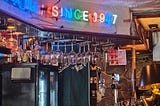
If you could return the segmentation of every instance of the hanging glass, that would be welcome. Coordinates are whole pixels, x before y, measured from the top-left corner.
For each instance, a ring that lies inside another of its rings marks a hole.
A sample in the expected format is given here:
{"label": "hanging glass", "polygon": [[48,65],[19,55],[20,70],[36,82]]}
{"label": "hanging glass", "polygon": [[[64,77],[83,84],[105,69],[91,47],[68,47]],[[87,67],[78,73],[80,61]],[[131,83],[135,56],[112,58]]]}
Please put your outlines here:
{"label": "hanging glass", "polygon": [[69,63],[72,65],[75,65],[76,63],[76,53],[74,51],[73,44],[73,40],[71,43],[71,50],[69,54],[69,58],[67,59],[69,59]]}

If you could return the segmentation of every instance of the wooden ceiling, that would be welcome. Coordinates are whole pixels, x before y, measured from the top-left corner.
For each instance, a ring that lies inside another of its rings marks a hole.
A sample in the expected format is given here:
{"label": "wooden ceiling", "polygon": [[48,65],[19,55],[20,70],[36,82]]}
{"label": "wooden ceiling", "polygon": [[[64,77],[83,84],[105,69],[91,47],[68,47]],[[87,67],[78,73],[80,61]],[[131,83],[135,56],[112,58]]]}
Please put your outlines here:
{"label": "wooden ceiling", "polygon": [[[144,27],[145,30],[150,31],[160,31],[160,9],[158,10],[151,10],[145,11],[133,12],[133,16],[135,20],[136,19],[139,23],[140,24]],[[151,28],[150,26],[151,24]]]}
{"label": "wooden ceiling", "polygon": [[160,26],[160,17],[149,17],[147,18],[138,18],[139,21],[146,30],[151,30],[153,29],[148,26],[151,25],[153,25],[153,27],[153,28],[157,28],[155,27],[154,26],[155,25],[157,24],[159,28]]}

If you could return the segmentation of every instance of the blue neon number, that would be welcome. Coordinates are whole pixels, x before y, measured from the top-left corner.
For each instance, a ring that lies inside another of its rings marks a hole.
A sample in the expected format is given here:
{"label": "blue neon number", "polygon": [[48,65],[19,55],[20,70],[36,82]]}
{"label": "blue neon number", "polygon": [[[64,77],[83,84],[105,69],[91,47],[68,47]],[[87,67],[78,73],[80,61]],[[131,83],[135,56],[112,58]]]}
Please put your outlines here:
{"label": "blue neon number", "polygon": [[3,1],[9,2],[9,0],[5,0]]}
{"label": "blue neon number", "polygon": [[31,0],[25,0],[24,5],[25,9],[35,13],[39,12],[38,11],[38,3],[34,2]]}
{"label": "blue neon number", "polygon": [[36,13],[38,12],[38,3],[33,1],[34,0],[3,0],[6,1],[8,3],[9,3],[14,6],[19,8],[20,9],[24,10],[25,11],[30,11]]}
{"label": "blue neon number", "polygon": [[16,0],[10,0],[11,3],[15,6],[16,6]]}
{"label": "blue neon number", "polygon": [[4,0],[7,2],[13,5],[14,6],[16,6],[20,8],[22,4],[21,5],[22,0]]}
{"label": "blue neon number", "polygon": [[22,0],[17,0],[17,5],[21,10],[23,7]]}
{"label": "blue neon number", "polygon": [[105,19],[105,23],[109,25],[113,24],[112,23],[112,14],[111,13],[107,13]]}
{"label": "blue neon number", "polygon": [[30,6],[30,0],[24,0],[24,6],[26,10],[29,10]]}
{"label": "blue neon number", "polygon": [[38,3],[36,2],[32,2],[32,6],[30,7],[32,7],[31,11],[35,13],[39,12],[38,11]]}

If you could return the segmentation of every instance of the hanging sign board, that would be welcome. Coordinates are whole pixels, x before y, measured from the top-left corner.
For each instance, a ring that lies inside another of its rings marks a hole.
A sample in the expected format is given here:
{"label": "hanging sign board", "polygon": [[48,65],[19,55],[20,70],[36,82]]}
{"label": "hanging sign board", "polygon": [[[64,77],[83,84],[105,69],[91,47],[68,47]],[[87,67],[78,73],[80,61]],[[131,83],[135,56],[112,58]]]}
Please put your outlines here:
{"label": "hanging sign board", "polygon": [[126,59],[127,61],[126,56],[126,50],[122,49],[117,49],[119,50],[115,49],[112,49],[108,50],[108,59],[109,65],[126,65],[127,64]]}

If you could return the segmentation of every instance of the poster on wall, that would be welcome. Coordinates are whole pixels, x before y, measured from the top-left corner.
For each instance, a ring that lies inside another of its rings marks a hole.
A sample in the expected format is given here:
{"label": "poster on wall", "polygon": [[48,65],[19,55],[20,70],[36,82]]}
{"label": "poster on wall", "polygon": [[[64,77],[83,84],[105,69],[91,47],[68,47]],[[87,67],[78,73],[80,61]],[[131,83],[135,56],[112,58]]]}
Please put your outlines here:
{"label": "poster on wall", "polygon": [[118,65],[118,50],[114,49],[110,49],[109,51],[108,49],[108,59],[109,65]]}
{"label": "poster on wall", "polygon": [[119,50],[115,49],[112,49],[108,50],[108,61],[109,65],[126,65],[127,64],[126,55],[126,50],[124,49],[117,49]]}
{"label": "poster on wall", "polygon": [[124,49],[119,49],[118,52],[118,65],[126,65],[127,64],[126,61],[127,60],[126,57],[126,50]]}

